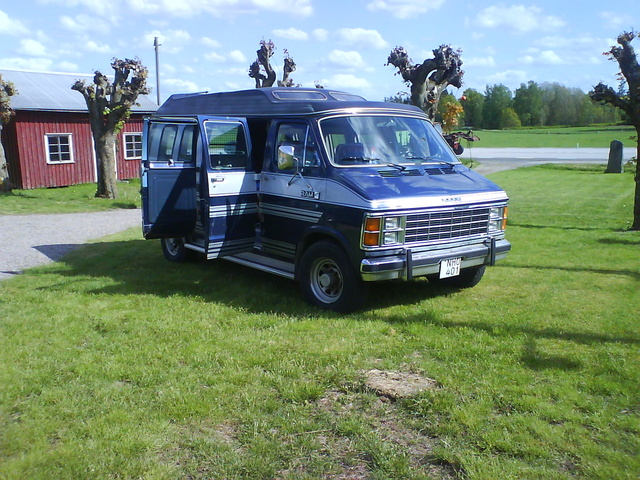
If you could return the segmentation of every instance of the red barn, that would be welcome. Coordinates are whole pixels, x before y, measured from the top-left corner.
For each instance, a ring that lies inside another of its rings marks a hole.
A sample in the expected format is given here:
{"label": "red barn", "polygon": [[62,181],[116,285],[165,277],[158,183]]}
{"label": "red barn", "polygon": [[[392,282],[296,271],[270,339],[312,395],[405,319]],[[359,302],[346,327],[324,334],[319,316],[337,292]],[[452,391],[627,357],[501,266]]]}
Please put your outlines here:
{"label": "red barn", "polygon": [[[5,149],[11,182],[19,189],[45,188],[96,182],[96,163],[88,112],[83,96],[78,92],[70,89],[77,79],[83,79],[90,84],[94,76],[52,73],[0,70],[3,79],[14,84],[19,94],[11,98],[10,106],[15,110],[15,116],[2,128],[2,143]],[[118,135],[116,143],[116,162],[117,178],[121,180],[139,177],[142,143],[141,135],[144,116],[152,114],[158,107],[149,96],[142,96],[138,98],[139,106],[134,106],[130,118]]]}

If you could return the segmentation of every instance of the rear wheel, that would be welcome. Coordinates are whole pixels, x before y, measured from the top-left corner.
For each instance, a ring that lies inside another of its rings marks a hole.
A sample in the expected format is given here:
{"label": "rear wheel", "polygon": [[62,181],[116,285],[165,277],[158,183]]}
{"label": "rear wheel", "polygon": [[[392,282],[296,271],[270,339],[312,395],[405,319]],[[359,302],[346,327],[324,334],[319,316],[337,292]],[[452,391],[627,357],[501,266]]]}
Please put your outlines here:
{"label": "rear wheel", "polygon": [[162,238],[161,240],[162,250],[165,257],[169,261],[178,263],[192,260],[195,256],[195,252],[186,248],[184,244],[184,238],[180,237],[173,237],[169,238]]}
{"label": "rear wheel", "polygon": [[311,245],[303,255],[300,264],[300,286],[305,300],[314,305],[327,309],[346,313],[358,309],[365,303],[367,289],[365,284],[358,277],[349,261],[345,252],[337,245],[327,241],[322,241]]}

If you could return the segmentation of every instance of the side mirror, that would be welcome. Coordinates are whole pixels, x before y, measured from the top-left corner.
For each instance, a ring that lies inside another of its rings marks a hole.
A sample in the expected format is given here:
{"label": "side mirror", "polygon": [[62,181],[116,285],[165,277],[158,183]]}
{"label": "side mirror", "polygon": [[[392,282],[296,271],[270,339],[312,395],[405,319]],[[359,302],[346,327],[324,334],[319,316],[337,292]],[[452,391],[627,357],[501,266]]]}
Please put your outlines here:
{"label": "side mirror", "polygon": [[289,145],[281,145],[278,149],[278,153],[277,164],[279,170],[289,170],[293,169],[296,165],[296,160],[294,156],[294,147]]}

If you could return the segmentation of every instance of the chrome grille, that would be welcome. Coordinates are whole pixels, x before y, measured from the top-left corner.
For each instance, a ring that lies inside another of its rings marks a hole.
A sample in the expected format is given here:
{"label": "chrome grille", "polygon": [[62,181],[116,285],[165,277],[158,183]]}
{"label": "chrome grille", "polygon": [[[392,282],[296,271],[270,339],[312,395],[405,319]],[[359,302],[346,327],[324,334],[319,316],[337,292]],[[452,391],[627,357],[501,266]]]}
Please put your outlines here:
{"label": "chrome grille", "polygon": [[489,224],[490,208],[484,207],[460,210],[433,212],[407,215],[406,226],[405,243],[427,242],[441,240],[462,238],[487,233]]}

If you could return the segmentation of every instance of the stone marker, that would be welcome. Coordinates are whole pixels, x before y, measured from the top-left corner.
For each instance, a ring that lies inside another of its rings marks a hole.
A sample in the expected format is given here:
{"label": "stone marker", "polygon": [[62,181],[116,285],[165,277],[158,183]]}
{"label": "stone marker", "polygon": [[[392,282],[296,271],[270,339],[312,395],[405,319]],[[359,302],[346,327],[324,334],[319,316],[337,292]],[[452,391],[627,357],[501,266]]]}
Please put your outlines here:
{"label": "stone marker", "polygon": [[623,173],[623,142],[616,140],[612,140],[610,146],[608,164],[605,173]]}

